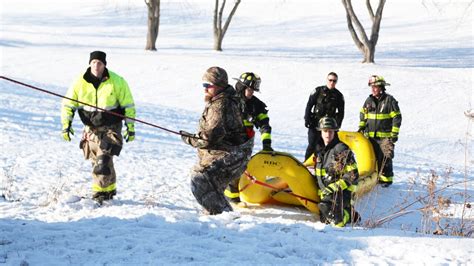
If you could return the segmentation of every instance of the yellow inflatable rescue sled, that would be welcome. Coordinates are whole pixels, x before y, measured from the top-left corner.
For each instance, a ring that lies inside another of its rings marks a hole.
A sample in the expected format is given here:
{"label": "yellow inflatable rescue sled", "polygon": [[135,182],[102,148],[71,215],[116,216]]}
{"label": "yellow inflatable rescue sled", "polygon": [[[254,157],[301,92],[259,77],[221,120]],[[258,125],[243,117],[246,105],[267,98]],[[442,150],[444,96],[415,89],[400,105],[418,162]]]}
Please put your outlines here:
{"label": "yellow inflatable rescue sled", "polygon": [[[264,204],[273,200],[278,202],[295,205],[302,205],[312,212],[318,213],[319,211],[317,204],[319,202],[317,182],[308,168],[314,167],[314,161],[312,157],[302,163],[288,153],[273,151],[260,151],[252,157],[247,166],[245,173],[241,176],[239,184],[240,196],[241,200],[248,203]],[[354,152],[358,166],[359,174],[359,182],[356,192],[356,196],[360,196],[373,188],[377,182],[376,160],[372,145],[361,133],[356,132],[338,131],[338,138],[347,145]]]}

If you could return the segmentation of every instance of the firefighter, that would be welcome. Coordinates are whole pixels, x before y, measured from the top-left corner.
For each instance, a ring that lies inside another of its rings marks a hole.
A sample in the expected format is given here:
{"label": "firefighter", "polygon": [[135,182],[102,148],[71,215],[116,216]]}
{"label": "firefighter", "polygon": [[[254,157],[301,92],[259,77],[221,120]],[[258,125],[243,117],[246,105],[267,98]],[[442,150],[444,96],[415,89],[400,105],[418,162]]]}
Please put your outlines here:
{"label": "firefighter", "polygon": [[304,119],[305,119],[305,127],[308,128],[308,144],[305,155],[305,162],[313,153],[317,154],[322,145],[321,136],[321,132],[316,128],[320,119],[325,116],[329,116],[335,118],[339,126],[341,127],[344,116],[344,110],[345,104],[343,95],[336,87],[338,80],[338,75],[331,71],[327,76],[327,81],[325,86],[320,86],[314,89],[309,97],[306,107]]}
{"label": "firefighter", "polygon": [[379,183],[384,187],[390,186],[393,182],[393,165],[392,160],[394,156],[394,144],[398,139],[402,118],[397,100],[391,95],[386,92],[386,86],[391,85],[381,76],[374,75],[370,77],[368,84],[371,88],[371,94],[366,100],[360,111],[360,115],[359,132],[363,132],[370,140],[374,148],[376,154],[379,171]]}
{"label": "firefighter", "polygon": [[85,159],[91,160],[93,168],[92,173],[93,180],[92,189],[93,193],[92,198],[100,204],[105,200],[111,200],[116,193],[116,174],[113,162],[113,155],[117,156],[121,153],[124,138],[126,142],[133,141],[135,137],[134,120],[124,119],[126,129],[123,138],[121,133],[123,118],[83,104],[84,103],[130,117],[135,118],[136,111],[133,98],[127,82],[120,76],[106,68],[106,54],[101,51],[94,51],[90,53],[89,68],[75,80],[73,84],[68,90],[66,96],[71,99],[64,99],[62,103],[61,118],[63,139],[71,142],[71,137],[74,133],[72,123],[76,110],[84,126],[83,136],[79,146],[83,151]]}
{"label": "firefighter", "polygon": [[338,126],[334,118],[326,116],[320,119],[318,127],[321,133],[323,144],[321,151],[314,156],[315,164],[315,175],[319,190],[319,195],[321,200],[318,205],[320,212],[320,221],[326,223],[339,227],[343,227],[349,222],[358,222],[360,218],[359,214],[353,210],[352,201],[354,191],[356,187],[359,175],[353,152],[348,147],[348,146],[340,141],[337,134]]}
{"label": "firefighter", "polygon": [[235,94],[234,88],[228,84],[228,79],[226,71],[219,67],[210,67],[203,76],[203,83],[206,105],[199,123],[199,128],[196,134],[181,131],[183,142],[198,149],[199,162],[191,171],[191,189],[194,196],[200,205],[204,207],[209,214],[213,215],[234,210],[224,196],[224,191],[231,181],[239,178],[245,170],[251,156],[254,138],[247,135],[243,122],[242,109],[240,100]]}
{"label": "firefighter", "polygon": [[[244,120],[243,121],[246,128],[246,131],[249,137],[255,137],[254,125],[261,133],[262,149],[265,151],[273,151],[271,144],[271,131],[272,129],[269,123],[269,118],[266,104],[254,95],[254,92],[260,92],[260,88],[261,78],[257,75],[251,72],[245,72],[240,76],[235,85],[237,95],[241,98],[245,107],[243,113]],[[238,187],[239,179],[235,179],[228,187],[225,191],[226,197],[232,202],[236,203],[240,202],[239,191]]]}

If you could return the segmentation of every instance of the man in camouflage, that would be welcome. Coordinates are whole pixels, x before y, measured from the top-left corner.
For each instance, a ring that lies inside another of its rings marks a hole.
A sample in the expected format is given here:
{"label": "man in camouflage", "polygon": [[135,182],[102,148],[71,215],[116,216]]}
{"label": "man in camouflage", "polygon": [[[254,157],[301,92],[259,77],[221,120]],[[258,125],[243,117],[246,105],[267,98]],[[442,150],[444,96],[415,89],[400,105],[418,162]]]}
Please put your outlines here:
{"label": "man in camouflage", "polygon": [[228,83],[228,77],[226,71],[219,67],[210,67],[203,76],[203,83],[206,105],[199,123],[198,133],[192,134],[181,130],[182,139],[185,143],[197,148],[199,161],[191,171],[191,190],[198,203],[202,206],[212,215],[234,210],[224,196],[224,190],[231,181],[240,177],[245,170],[251,155],[254,140],[247,135],[243,122],[242,107],[234,89]]}
{"label": "man in camouflage", "polygon": [[[72,123],[76,109],[84,126],[83,136],[80,145],[86,159],[91,159],[93,167],[92,173],[93,179],[92,189],[93,193],[92,198],[101,204],[105,200],[111,200],[116,193],[116,175],[113,162],[113,156],[119,156],[123,144],[121,131],[123,118],[90,106],[94,106],[135,119],[135,107],[133,98],[127,82],[120,76],[106,68],[106,54],[101,51],[95,51],[90,54],[89,67],[84,74],[80,75],[69,89],[63,102],[61,111],[62,137],[67,141],[71,141],[70,135],[74,134]],[[127,142],[135,140],[134,120],[125,119],[126,132],[123,137]]]}

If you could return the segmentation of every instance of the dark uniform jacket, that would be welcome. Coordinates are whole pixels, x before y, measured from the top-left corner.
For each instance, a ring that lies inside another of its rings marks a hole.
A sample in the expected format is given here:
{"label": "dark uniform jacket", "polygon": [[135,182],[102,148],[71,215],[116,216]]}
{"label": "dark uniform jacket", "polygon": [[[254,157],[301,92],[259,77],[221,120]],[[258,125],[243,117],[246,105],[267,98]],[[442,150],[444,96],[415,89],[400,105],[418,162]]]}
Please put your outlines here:
{"label": "dark uniform jacket", "polygon": [[312,128],[316,127],[320,119],[325,116],[329,116],[335,118],[340,128],[344,117],[344,107],[345,105],[344,98],[341,92],[335,88],[330,90],[327,86],[321,86],[316,88],[311,94],[308,100],[305,112],[305,123]]}
{"label": "dark uniform jacket", "polygon": [[266,104],[259,99],[254,95],[252,98],[245,101],[244,118],[244,123],[250,136],[254,136],[251,134],[254,134],[253,127],[254,125],[260,131],[261,135],[261,139],[263,143],[271,144],[271,127],[269,124],[269,119],[268,112]]}
{"label": "dark uniform jacket", "polygon": [[354,191],[359,176],[356,162],[352,151],[348,147],[348,146],[340,141],[336,133],[335,137],[315,158],[316,162],[315,167],[315,174],[320,191],[327,187],[331,187],[333,191],[337,191],[340,187],[341,191],[347,189],[350,191]]}
{"label": "dark uniform jacket", "polygon": [[395,141],[397,140],[402,120],[402,118],[398,103],[392,95],[383,92],[379,100],[371,95],[367,98],[360,112],[360,117],[359,130],[364,131],[367,136],[376,139],[387,138],[391,138]]}

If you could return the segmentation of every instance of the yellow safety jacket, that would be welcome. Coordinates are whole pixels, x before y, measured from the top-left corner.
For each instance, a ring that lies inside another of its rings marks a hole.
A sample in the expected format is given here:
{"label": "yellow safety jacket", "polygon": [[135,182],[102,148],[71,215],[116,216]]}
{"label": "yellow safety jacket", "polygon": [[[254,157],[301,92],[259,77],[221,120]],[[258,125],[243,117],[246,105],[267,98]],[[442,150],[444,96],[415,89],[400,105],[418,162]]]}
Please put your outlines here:
{"label": "yellow safety jacket", "polygon": [[[98,80],[93,76],[88,68],[85,74],[81,75],[68,90],[66,96],[72,100],[64,99],[62,104],[61,119],[63,126],[67,126],[73,120],[76,109],[77,110],[83,123],[94,128],[96,127],[107,126],[121,122],[123,118],[83,104],[84,103],[110,111],[124,115],[131,118],[135,118],[136,112],[133,98],[127,82],[122,77],[107,69],[104,70],[104,76],[102,80]],[[133,120],[127,119],[125,122],[133,124]],[[78,100],[83,103],[79,103],[73,100]]]}

